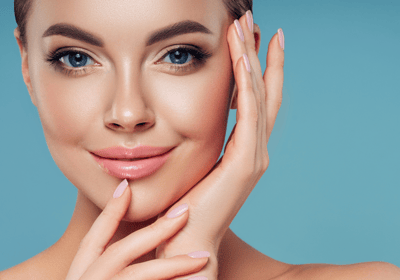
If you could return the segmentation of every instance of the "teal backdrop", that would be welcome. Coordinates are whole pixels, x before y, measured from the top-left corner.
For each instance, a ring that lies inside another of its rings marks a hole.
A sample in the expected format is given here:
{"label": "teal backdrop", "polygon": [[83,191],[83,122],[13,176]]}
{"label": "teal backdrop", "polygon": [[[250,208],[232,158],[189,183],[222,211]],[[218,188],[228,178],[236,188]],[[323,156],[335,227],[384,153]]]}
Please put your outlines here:
{"label": "teal backdrop", "polygon": [[[394,0],[301,0],[282,0],[278,1],[254,0],[254,17],[262,32],[260,59],[264,70],[268,41],[281,26],[285,35],[285,81],[283,91],[283,102],[269,144],[270,166],[230,226],[236,234],[258,250],[273,258],[292,264],[315,263],[346,264],[373,261],[384,261],[400,266],[400,129],[399,125],[400,117],[400,1]],[[1,184],[0,207],[0,270],[13,266],[37,254],[57,241],[66,228],[73,211],[77,191],[56,166],[47,148],[36,108],[32,105],[21,75],[21,62],[13,31],[16,26],[13,11],[13,1],[0,1],[0,122],[0,176]],[[235,119],[235,111],[231,112],[229,126],[231,130]],[[15,168],[22,166],[24,171],[20,172]]]}

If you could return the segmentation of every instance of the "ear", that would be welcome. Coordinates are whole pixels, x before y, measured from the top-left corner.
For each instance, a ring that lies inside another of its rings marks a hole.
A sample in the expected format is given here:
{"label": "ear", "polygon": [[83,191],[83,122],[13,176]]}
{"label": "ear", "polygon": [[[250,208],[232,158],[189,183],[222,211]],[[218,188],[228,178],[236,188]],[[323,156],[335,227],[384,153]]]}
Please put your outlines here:
{"label": "ear", "polygon": [[[258,56],[259,53],[261,41],[261,34],[260,27],[256,24],[254,24],[254,34],[255,46],[255,50]],[[230,109],[237,109],[237,87],[235,82],[232,97]]]}
{"label": "ear", "polygon": [[28,58],[28,54],[26,48],[24,47],[20,38],[20,32],[18,26],[14,31],[14,35],[17,41],[19,48],[21,56],[22,68],[21,66],[22,70],[23,79],[27,87],[32,102],[36,107],[36,101],[35,97],[33,93],[31,81],[29,71]]}

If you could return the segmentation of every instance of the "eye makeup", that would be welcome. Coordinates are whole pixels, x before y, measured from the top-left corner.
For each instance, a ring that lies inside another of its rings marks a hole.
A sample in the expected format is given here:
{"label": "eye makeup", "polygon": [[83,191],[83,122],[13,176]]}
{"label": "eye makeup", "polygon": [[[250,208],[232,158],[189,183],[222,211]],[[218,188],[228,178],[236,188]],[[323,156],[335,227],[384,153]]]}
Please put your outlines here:
{"label": "eye makeup", "polygon": [[[93,66],[97,66],[101,64],[95,62],[93,58],[89,55],[82,51],[71,48],[69,49],[60,48],[47,55],[46,61],[57,71],[67,76],[72,76],[76,77],[81,76],[88,73],[93,70]],[[91,66],[79,67],[70,67],[66,66],[65,59],[70,63],[70,58],[73,57],[77,58],[77,56],[85,61],[92,61],[95,63]]]}
{"label": "eye makeup", "polygon": [[[197,69],[206,63],[207,59],[212,56],[212,54],[195,45],[176,45],[167,49],[165,53],[155,64],[166,68],[166,72],[171,72],[178,75],[180,74],[189,73]],[[72,76],[77,77],[82,76],[93,71],[95,67],[100,65],[89,55],[83,51],[72,48],[59,48],[56,50],[51,52],[47,55],[46,60],[55,70],[67,76]],[[66,60],[71,65],[71,57],[83,59],[85,61],[92,61],[95,63],[88,66],[71,67],[67,65]],[[181,59],[172,59],[173,56],[177,56]],[[180,62],[172,64],[172,60]],[[167,57],[171,62],[165,62]]]}
{"label": "eye makeup", "polygon": [[[187,73],[193,71],[206,63],[207,59],[213,55],[211,53],[206,51],[199,47],[192,45],[189,48],[189,45],[182,45],[180,46],[174,46],[166,50],[166,52],[156,64],[166,64],[169,70],[170,71],[176,74],[183,73]],[[185,57],[187,57],[182,54],[190,54],[191,58],[188,63],[179,64],[169,63],[162,61],[166,58],[170,58],[172,54],[173,55],[179,55]]]}

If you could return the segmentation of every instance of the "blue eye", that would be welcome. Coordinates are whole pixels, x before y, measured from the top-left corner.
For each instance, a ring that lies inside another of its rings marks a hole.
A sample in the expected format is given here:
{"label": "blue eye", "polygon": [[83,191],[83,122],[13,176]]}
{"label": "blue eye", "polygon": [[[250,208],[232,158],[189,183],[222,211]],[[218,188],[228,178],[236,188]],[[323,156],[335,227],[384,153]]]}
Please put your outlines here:
{"label": "blue eye", "polygon": [[[82,67],[94,64],[94,62],[91,58],[86,55],[82,54],[83,53],[69,51],[69,52],[61,54],[64,55],[61,57],[60,55],[59,61],[60,61],[66,64],[67,66],[75,68],[80,67]],[[91,64],[86,64],[89,63]]]}
{"label": "blue eye", "polygon": [[176,64],[184,64],[191,61],[193,58],[192,54],[190,54],[187,50],[181,49],[176,49],[172,51],[165,57],[164,63],[165,62]]}

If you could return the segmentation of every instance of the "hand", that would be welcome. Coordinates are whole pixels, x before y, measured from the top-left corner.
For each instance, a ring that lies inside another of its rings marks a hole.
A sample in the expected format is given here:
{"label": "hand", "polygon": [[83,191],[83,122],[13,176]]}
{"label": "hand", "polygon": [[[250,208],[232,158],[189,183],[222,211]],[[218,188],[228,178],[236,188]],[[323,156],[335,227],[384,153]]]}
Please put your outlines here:
{"label": "hand", "polygon": [[[238,95],[234,98],[233,107],[237,107],[237,122],[228,140],[223,157],[216,164],[209,174],[179,200],[175,205],[187,203],[191,210],[188,223],[178,234],[157,248],[157,258],[169,257],[196,250],[206,250],[212,253],[207,265],[201,272],[193,275],[207,276],[209,280],[217,279],[218,271],[217,256],[221,240],[233,219],[269,165],[269,159],[267,144],[275,122],[282,100],[284,53],[280,45],[277,33],[273,36],[269,44],[267,59],[267,66],[264,76],[262,76],[260,63],[257,56],[258,46],[255,41],[253,32],[248,25],[245,14],[239,21],[241,27],[237,28],[235,23],[229,27],[227,36],[232,60]],[[248,61],[245,61],[244,53],[248,55]],[[258,26],[254,25],[255,30],[259,30]],[[243,42],[240,37],[245,38]]]}
{"label": "hand", "polygon": [[[188,218],[187,207],[183,207],[173,209],[164,217],[149,226],[139,230],[111,245],[106,250],[105,248],[115,233],[120,222],[128,208],[131,198],[131,192],[128,183],[125,179],[116,190],[114,197],[120,195],[120,196],[110,200],[103,211],[96,220],[87,234],[82,241],[79,249],[70,267],[66,280],[76,280],[129,279],[170,279],[174,277],[185,275],[199,271],[207,263],[208,257],[194,258],[187,255],[181,255],[166,259],[157,259],[130,265],[137,258],[155,249],[160,243],[169,238],[182,228],[186,223]],[[177,214],[172,218],[171,214]]]}

